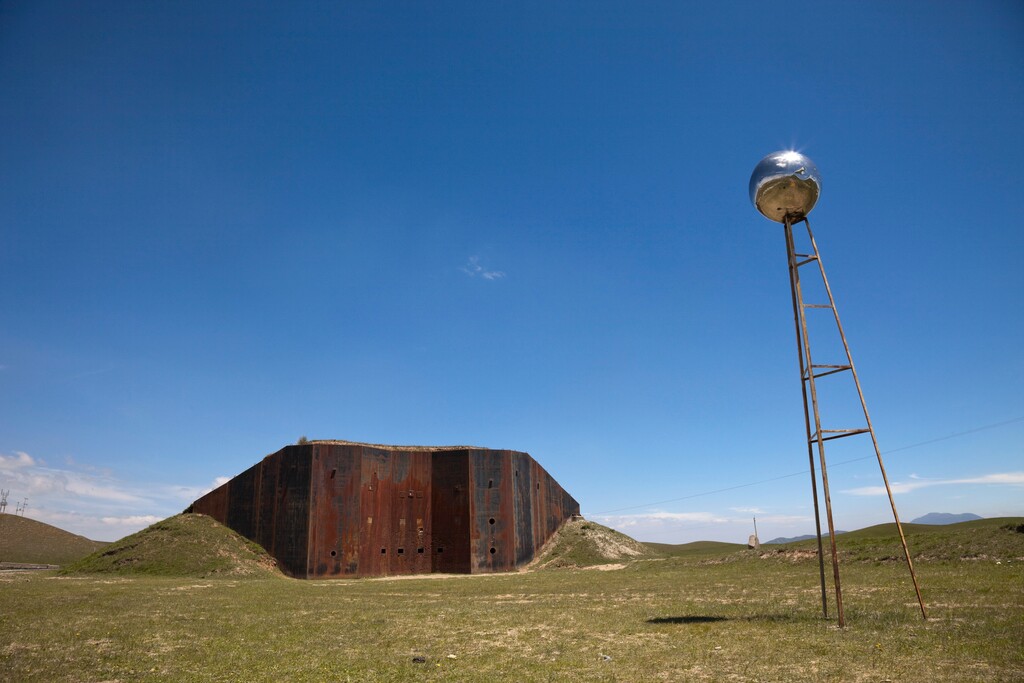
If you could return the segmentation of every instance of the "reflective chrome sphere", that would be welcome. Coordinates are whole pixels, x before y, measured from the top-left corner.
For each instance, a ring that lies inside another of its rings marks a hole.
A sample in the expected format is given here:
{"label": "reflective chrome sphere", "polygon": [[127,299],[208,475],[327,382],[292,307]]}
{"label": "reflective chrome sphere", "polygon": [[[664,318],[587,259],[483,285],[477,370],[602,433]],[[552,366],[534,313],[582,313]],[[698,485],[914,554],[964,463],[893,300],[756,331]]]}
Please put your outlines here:
{"label": "reflective chrome sphere", "polygon": [[820,194],[821,178],[815,165],[809,158],[795,151],[780,151],[768,155],[759,162],[752,173],[749,184],[749,190],[751,201],[760,213],[771,220],[782,223],[788,215],[793,220],[798,220],[808,214],[814,207]]}

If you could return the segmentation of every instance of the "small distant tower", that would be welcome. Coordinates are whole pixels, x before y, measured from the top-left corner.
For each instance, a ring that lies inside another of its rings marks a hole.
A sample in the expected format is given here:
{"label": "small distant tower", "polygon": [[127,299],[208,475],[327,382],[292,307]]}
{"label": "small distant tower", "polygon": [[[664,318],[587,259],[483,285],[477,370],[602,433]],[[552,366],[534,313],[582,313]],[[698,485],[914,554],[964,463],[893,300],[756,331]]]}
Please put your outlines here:
{"label": "small distant tower", "polygon": [[7,505],[7,498],[9,494],[9,490],[0,490],[0,514],[5,513]]}
{"label": "small distant tower", "polygon": [[[825,441],[863,434],[870,434],[923,618],[927,618],[926,611],[866,403],[820,255],[807,218],[819,198],[821,181],[817,168],[809,158],[795,151],[781,151],[767,155],[756,165],[749,182],[750,198],[756,209],[765,217],[784,226],[793,305],[816,527],[823,613],[827,618],[827,601],[814,452],[818,453],[830,542],[838,621],[841,627],[845,625],[836,543],[825,456]],[[864,425],[855,428],[823,429],[818,389],[818,380],[841,373],[850,373],[863,413]],[[809,337],[808,310],[829,310],[846,358],[826,364],[813,362]],[[805,303],[799,269],[810,264],[818,265],[811,277],[818,275],[827,302]],[[809,247],[799,254],[795,246],[793,227],[802,223],[806,230]]]}

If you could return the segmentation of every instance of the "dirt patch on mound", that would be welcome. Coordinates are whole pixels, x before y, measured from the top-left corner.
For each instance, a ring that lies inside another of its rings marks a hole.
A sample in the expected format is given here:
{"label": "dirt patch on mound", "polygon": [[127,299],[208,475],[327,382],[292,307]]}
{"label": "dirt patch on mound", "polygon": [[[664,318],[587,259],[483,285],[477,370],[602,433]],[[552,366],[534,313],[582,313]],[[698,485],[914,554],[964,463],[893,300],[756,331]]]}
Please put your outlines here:
{"label": "dirt patch on mound", "polygon": [[622,533],[579,517],[566,522],[545,545],[536,559],[529,565],[529,569],[582,568],[616,565],[624,565],[623,561],[630,561],[647,557],[651,553],[644,545]]}

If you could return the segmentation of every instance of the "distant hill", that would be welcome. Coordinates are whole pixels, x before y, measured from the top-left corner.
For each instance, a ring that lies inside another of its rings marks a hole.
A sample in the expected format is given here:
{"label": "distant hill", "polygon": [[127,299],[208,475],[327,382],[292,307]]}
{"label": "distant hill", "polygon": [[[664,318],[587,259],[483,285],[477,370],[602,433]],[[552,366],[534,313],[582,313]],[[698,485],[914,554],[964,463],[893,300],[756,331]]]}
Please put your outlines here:
{"label": "distant hill", "polygon": [[147,527],[65,567],[61,572],[67,574],[112,573],[117,574],[137,574],[203,578],[213,576],[265,576],[277,573],[276,562],[261,547],[205,515],[197,514],[179,514]]}
{"label": "distant hill", "polygon": [[959,514],[931,512],[923,516],[912,520],[911,523],[919,524],[938,525],[944,525],[976,520],[983,519],[981,516],[971,513],[961,513]]}
{"label": "distant hill", "polygon": [[95,541],[71,533],[45,523],[18,515],[4,513],[0,515],[0,562],[6,563],[63,565],[81,558],[107,545],[105,542]]}
{"label": "distant hill", "polygon": [[[816,539],[816,535],[809,534],[792,537],[779,537],[762,543],[762,545],[773,544],[782,544],[807,540],[812,539]],[[837,530],[836,535],[847,533],[846,531],[841,530]],[[828,535],[827,530],[823,535],[823,539],[827,539]]]}
{"label": "distant hill", "polygon": [[714,541],[698,541],[684,544],[670,544],[647,542],[642,544],[658,555],[666,557],[698,559],[705,557],[715,557],[746,549],[746,544],[738,544]]}
{"label": "distant hill", "polygon": [[[974,560],[1001,560],[1024,561],[1024,518],[988,518],[948,525],[929,525],[906,523],[902,524],[914,562]],[[846,533],[836,541],[841,561],[872,562],[903,562],[903,554],[895,523],[886,523]],[[813,539],[767,550],[762,546],[762,555],[791,559],[795,556],[804,559],[813,558],[816,552],[816,544]]]}

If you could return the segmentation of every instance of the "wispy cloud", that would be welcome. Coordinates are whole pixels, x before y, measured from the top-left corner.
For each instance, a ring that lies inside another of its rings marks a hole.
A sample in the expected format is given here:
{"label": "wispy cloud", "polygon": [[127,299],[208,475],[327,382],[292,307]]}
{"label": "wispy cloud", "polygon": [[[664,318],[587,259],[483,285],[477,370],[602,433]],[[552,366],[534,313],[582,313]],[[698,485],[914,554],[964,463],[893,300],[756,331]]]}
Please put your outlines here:
{"label": "wispy cloud", "polygon": [[652,512],[623,515],[616,515],[594,516],[595,520],[609,525],[619,529],[626,529],[643,525],[676,525],[680,523],[723,524],[733,521],[728,518],[708,512],[678,512],[654,511]]}
{"label": "wispy cloud", "polygon": [[487,280],[495,280],[503,278],[506,276],[505,272],[487,268],[481,264],[481,260],[479,256],[474,255],[469,257],[466,264],[460,269],[471,277],[480,277]]}
{"label": "wispy cloud", "polygon": [[165,518],[152,515],[130,515],[122,517],[107,516],[100,519],[101,523],[112,526],[120,526],[136,528],[149,526]]}
{"label": "wispy cloud", "polygon": [[219,477],[209,485],[180,485],[164,482],[130,482],[117,478],[107,471],[78,463],[70,458],[65,459],[65,467],[49,467],[42,459],[23,452],[0,454],[0,479],[13,500],[28,500],[27,516],[97,540],[112,540],[178,512],[193,500],[226,481],[227,477]]}
{"label": "wispy cloud", "polygon": [[12,456],[0,454],[0,471],[11,473],[17,470],[21,470],[37,466],[35,459],[27,453],[21,452],[17,452]]}
{"label": "wispy cloud", "polygon": [[[639,540],[676,543],[712,538],[716,538],[738,543],[744,542],[753,530],[749,514],[750,508],[733,509],[736,514],[728,514],[706,511],[684,512],[654,511],[616,515],[588,515],[589,519],[621,531]],[[782,533],[796,534],[798,530],[812,522],[814,518],[803,515],[773,514],[760,510],[757,515],[758,524]]]}
{"label": "wispy cloud", "polygon": [[[1006,473],[996,473],[975,477],[955,479],[922,479],[912,475],[911,481],[889,483],[893,493],[906,493],[920,489],[937,486],[962,485],[1001,485],[1024,486],[1024,472],[1010,472]],[[886,495],[886,490],[884,486],[867,486],[844,490],[843,493],[862,496],[873,496]]]}

